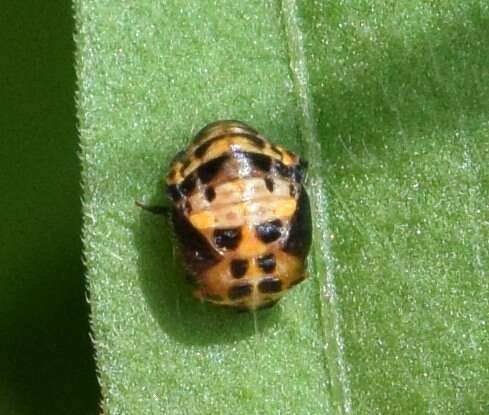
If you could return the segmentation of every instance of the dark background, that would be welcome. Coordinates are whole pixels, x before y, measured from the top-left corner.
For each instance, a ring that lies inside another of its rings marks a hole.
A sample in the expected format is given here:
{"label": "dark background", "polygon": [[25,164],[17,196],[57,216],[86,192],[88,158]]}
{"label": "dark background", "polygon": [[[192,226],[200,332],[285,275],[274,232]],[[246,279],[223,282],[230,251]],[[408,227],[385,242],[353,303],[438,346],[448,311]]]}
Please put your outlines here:
{"label": "dark background", "polygon": [[96,380],[93,352],[89,337],[88,310],[86,299],[80,241],[81,213],[80,165],[78,159],[78,138],[74,96],[76,88],[74,64],[74,23],[71,1],[53,0],[39,1],[3,1],[0,10],[0,210],[2,217],[0,221],[0,413],[4,415],[51,414],[94,414],[98,412],[99,391]]}

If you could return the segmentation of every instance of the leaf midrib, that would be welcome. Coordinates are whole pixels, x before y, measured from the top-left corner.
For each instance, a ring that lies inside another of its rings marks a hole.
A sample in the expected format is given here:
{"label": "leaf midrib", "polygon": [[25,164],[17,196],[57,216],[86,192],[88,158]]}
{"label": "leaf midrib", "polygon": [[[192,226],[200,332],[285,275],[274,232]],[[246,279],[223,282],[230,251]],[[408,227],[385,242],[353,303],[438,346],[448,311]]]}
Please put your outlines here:
{"label": "leaf midrib", "polygon": [[297,98],[299,128],[305,156],[309,161],[309,172],[311,178],[309,188],[315,190],[309,192],[312,213],[314,218],[313,227],[314,240],[311,253],[311,273],[316,275],[317,293],[316,301],[324,345],[324,366],[330,382],[330,394],[331,408],[338,413],[352,414],[351,392],[346,372],[346,366],[343,355],[344,345],[340,329],[340,318],[337,302],[335,281],[333,271],[333,259],[330,246],[330,231],[328,211],[328,199],[321,173],[322,160],[320,143],[318,137],[316,120],[314,114],[314,104],[311,93],[304,48],[304,37],[300,27],[300,19],[296,0],[282,0],[281,7],[290,68],[290,72]]}

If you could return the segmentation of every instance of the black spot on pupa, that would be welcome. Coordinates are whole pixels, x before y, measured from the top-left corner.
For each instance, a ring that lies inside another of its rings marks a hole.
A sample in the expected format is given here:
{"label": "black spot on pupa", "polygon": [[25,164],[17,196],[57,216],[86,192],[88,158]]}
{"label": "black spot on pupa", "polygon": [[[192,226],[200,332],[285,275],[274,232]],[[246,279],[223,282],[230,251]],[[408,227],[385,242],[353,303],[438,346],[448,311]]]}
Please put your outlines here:
{"label": "black spot on pupa", "polygon": [[287,178],[291,177],[293,173],[293,169],[290,167],[281,162],[276,160],[274,163],[274,168],[277,174],[278,174],[286,178]]}
{"label": "black spot on pupa", "polygon": [[291,197],[295,198],[296,194],[296,188],[294,184],[292,183],[290,183],[289,188],[289,193]]}
{"label": "black spot on pupa", "polygon": [[271,145],[272,152],[273,150],[281,159],[283,158],[283,154],[282,152],[276,145],[272,144]]}
{"label": "black spot on pupa", "polygon": [[182,193],[187,196],[192,193],[195,189],[196,185],[196,177],[193,173],[188,176],[180,183],[179,188]]}
{"label": "black spot on pupa", "polygon": [[296,211],[291,219],[289,231],[287,239],[283,244],[283,250],[298,257],[305,258],[309,251],[311,243],[312,233],[312,228],[310,206],[308,197],[306,191],[302,188],[298,199]]}
{"label": "black spot on pupa", "polygon": [[214,242],[218,248],[226,249],[231,250],[236,249],[241,239],[241,228],[239,227],[237,228],[215,229],[213,234]]}
{"label": "black spot on pupa", "polygon": [[188,158],[184,160],[182,166],[180,168],[180,174],[183,176],[185,176],[185,170],[190,164],[192,159]]}
{"label": "black spot on pupa", "polygon": [[233,285],[229,288],[228,293],[229,299],[233,300],[249,296],[251,294],[253,287],[249,282],[245,281],[242,282],[234,285]]}
{"label": "black spot on pupa", "polygon": [[261,279],[261,280],[258,284],[258,290],[262,293],[276,293],[282,291],[282,283],[280,279],[274,277],[268,276]]}
{"label": "black spot on pupa", "polygon": [[205,184],[211,181],[215,177],[229,157],[230,156],[226,154],[219,157],[213,159],[201,165],[197,170],[197,174],[201,181],[201,182]]}
{"label": "black spot on pupa", "polygon": [[272,254],[269,254],[262,256],[257,259],[258,266],[266,273],[271,273],[275,270],[276,264],[275,256]]}
{"label": "black spot on pupa", "polygon": [[248,269],[249,264],[247,259],[235,259],[233,260],[232,260],[230,265],[231,273],[234,278],[239,278],[243,277],[246,273]]}
{"label": "black spot on pupa", "polygon": [[169,196],[175,203],[181,200],[183,196],[179,190],[177,186],[178,185],[173,184],[167,186],[167,192]]}
{"label": "black spot on pupa", "polygon": [[223,137],[224,136],[217,136],[205,142],[199,146],[195,149],[194,154],[197,158],[202,158],[206,153],[211,145],[215,142]]}
{"label": "black spot on pupa", "polygon": [[293,170],[293,174],[294,180],[298,183],[302,183],[305,178],[307,169],[308,167],[308,162],[305,160],[301,158],[298,165],[295,166]]}
{"label": "black spot on pupa", "polygon": [[216,195],[215,189],[212,186],[208,186],[205,190],[204,194],[207,201],[210,202],[215,199]]}
{"label": "black spot on pupa", "polygon": [[215,142],[227,137],[243,137],[254,146],[261,149],[265,147],[265,142],[260,138],[253,134],[243,133],[237,133],[227,132],[218,135],[206,141],[197,147],[194,151],[194,155],[198,158],[202,158],[206,154],[208,150]]}
{"label": "black spot on pupa", "polygon": [[272,161],[270,156],[263,154],[256,153],[250,152],[243,152],[243,153],[247,159],[248,158],[251,162],[254,167],[259,170],[264,172],[268,172],[270,170],[271,166],[271,161]]}
{"label": "black spot on pupa", "polygon": [[274,183],[273,179],[267,177],[264,179],[266,187],[267,188],[269,192],[273,192],[274,188]]}
{"label": "black spot on pupa", "polygon": [[264,140],[259,137],[255,135],[247,134],[245,135],[243,134],[247,139],[250,142],[256,147],[260,149],[262,149],[265,147],[265,143]]}
{"label": "black spot on pupa", "polygon": [[192,210],[192,206],[189,200],[186,200],[185,205],[185,212],[187,215],[191,214]]}
{"label": "black spot on pupa", "polygon": [[255,228],[258,238],[265,243],[269,243],[274,241],[278,239],[281,235],[282,229],[282,222],[278,219],[272,221],[266,222],[256,226]]}
{"label": "black spot on pupa", "polygon": [[219,261],[219,255],[204,236],[193,226],[184,214],[175,208],[172,211],[172,220],[175,233],[182,247],[182,252],[187,266],[193,274],[199,274]]}

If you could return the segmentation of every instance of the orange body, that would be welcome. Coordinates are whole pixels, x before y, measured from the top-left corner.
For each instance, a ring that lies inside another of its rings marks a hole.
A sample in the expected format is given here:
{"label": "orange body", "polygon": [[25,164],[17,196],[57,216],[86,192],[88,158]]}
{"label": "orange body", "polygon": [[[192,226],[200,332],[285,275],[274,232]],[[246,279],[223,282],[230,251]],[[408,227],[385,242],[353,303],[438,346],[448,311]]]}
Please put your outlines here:
{"label": "orange body", "polygon": [[172,218],[176,234],[180,241],[187,267],[197,283],[196,296],[216,304],[251,310],[273,305],[288,289],[305,278],[305,263],[311,240],[311,222],[308,198],[302,183],[307,164],[295,154],[271,143],[249,126],[237,121],[219,121],[207,126],[198,133],[187,151],[178,154],[172,163],[167,179],[168,191],[173,203]]}

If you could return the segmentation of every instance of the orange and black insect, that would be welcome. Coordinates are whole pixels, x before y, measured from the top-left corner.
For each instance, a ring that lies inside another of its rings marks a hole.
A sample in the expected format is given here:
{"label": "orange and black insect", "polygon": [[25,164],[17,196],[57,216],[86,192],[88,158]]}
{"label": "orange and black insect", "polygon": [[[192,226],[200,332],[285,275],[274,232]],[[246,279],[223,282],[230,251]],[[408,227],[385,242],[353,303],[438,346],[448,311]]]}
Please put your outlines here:
{"label": "orange and black insect", "polygon": [[187,150],[178,154],[172,162],[167,179],[167,188],[171,203],[171,216],[175,232],[181,246],[185,263],[197,286],[195,294],[198,298],[220,305],[247,310],[253,310],[270,306],[277,302],[285,292],[305,278],[306,259],[311,243],[311,217],[308,197],[303,185],[307,163],[297,155],[277,145],[271,143],[251,127],[239,121],[227,120],[209,124],[198,133]]}

